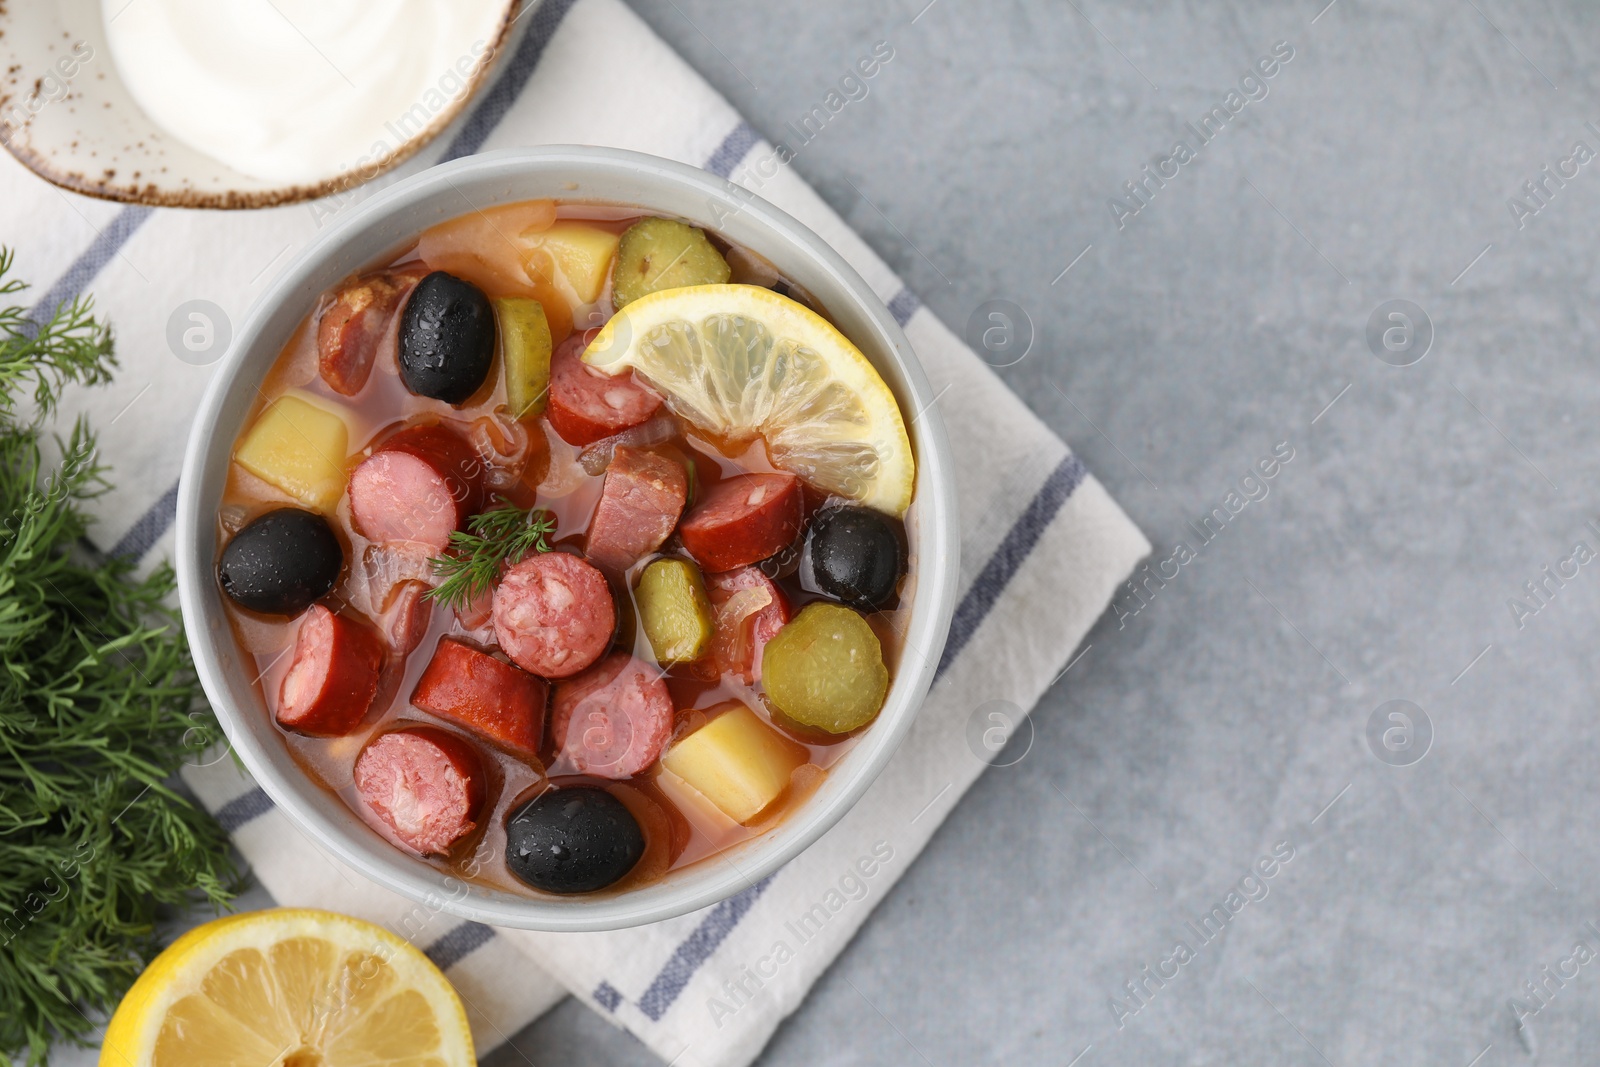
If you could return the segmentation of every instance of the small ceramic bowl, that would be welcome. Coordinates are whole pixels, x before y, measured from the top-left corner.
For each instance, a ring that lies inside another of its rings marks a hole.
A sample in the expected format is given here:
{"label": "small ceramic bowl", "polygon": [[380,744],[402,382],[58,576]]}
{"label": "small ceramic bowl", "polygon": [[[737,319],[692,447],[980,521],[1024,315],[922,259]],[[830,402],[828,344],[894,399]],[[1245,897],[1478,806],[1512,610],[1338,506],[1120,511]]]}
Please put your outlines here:
{"label": "small ceramic bowl", "polygon": [[[31,170],[52,183],[90,196],[154,206],[201,208],[260,208],[321,197],[365,183],[411,156],[449,125],[492,74],[495,62],[479,63],[462,92],[446,103],[425,126],[348,171],[315,183],[287,185],[250,177],[179,142],[159,129],[137,104],[118,74],[107,40],[100,0],[20,0],[0,4],[0,143]],[[539,0],[508,0],[488,54],[500,57],[522,6]],[[352,159],[370,147],[352,145]]]}
{"label": "small ceramic bowl", "polygon": [[[812,231],[756,196],[699,169],[646,155],[591,147],[554,147],[479,154],[434,168],[386,189],[345,212],[269,287],[249,314],[206,393],[189,441],[177,505],[177,563],[182,610],[199,675],[233,747],[258,782],[286,814],[334,854],[379,883],[426,905],[490,925],[565,931],[621,928],[660,920],[718,902],[776,870],[822,835],[861,797],[898,748],[930,687],[952,617],[958,570],[957,507],[948,442],[929,384],[895,319],[859,275]],[[525,895],[461,881],[388,843],[296,765],[252,678],[255,672],[235,643],[216,578],[217,516],[237,432],[251,411],[259,384],[321,292],[353,273],[390,259],[430,225],[480,208],[540,197],[624,204],[689,220],[763,256],[812,295],[879,370],[905,412],[922,412],[908,427],[918,462],[914,502],[906,521],[912,571],[909,620],[896,675],[878,718],[831,769],[817,793],[768,832],[723,852],[730,862],[705,861],[674,870],[656,882],[616,893],[567,898]]]}

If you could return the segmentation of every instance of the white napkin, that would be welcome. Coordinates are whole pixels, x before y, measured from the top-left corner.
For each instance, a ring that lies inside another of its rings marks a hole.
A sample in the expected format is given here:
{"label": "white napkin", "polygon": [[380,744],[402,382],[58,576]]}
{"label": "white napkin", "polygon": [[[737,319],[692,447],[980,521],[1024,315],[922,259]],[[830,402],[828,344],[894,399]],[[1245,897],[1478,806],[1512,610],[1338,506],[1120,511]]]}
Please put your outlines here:
{"label": "white napkin", "polygon": [[[680,1067],[738,1067],[751,1061],[908,866],[985,764],[979,754],[991,711],[1031,709],[1150,545],[1057,438],[943,325],[790,169],[768,163],[774,150],[618,0],[546,0],[525,16],[522,35],[468,115],[400,173],[485,148],[583,142],[637,149],[693,163],[740,182],[800,218],[851,261],[900,319],[933,384],[954,445],[961,508],[962,596],[936,682],[909,738],[861,803],[806,853],[763,882],[702,912],[631,931],[558,935],[491,929],[412,904],[368,882],[317,849],[228,758],[184,772],[189,785],[226,826],[263,885],[280,904],[324,906],[381,922],[422,946],[449,975],[465,999],[481,1051],[501,1043],[570,991]],[[209,300],[237,323],[270,277],[344,203],[328,202],[247,213],[156,211],[83,199],[47,186],[8,158],[0,163],[6,242],[17,249],[19,271],[50,288],[35,291],[40,310],[87,291],[117,328],[123,369],[113,386],[73,394],[74,411],[88,412],[115,467],[115,489],[96,502],[98,544],[149,563],[170,552],[177,472],[191,417],[211,370],[174,357],[168,343],[169,317],[187,300]],[[893,77],[892,57],[875,76]]]}

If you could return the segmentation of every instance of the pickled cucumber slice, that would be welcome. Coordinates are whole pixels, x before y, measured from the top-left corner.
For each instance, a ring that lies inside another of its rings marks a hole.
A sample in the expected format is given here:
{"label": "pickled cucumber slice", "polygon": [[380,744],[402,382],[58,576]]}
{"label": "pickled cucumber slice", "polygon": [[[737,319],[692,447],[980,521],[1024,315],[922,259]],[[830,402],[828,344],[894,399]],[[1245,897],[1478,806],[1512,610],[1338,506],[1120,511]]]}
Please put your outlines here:
{"label": "pickled cucumber slice", "polygon": [[779,712],[800,726],[834,734],[846,734],[868,724],[880,711],[890,683],[879,640],[869,624],[855,611],[834,603],[815,602],[807,606],[766,644],[762,663],[762,681],[769,699]]}
{"label": "pickled cucumber slice", "polygon": [[613,300],[617,308],[658,291],[688,286],[726,283],[732,275],[727,262],[700,230],[678,221],[664,218],[648,218],[635,223],[622,235],[614,272]]}
{"label": "pickled cucumber slice", "polygon": [[544,307],[537,300],[526,298],[497,298],[493,302],[501,340],[507,401],[514,419],[535,417],[544,411],[549,384],[553,342]]}
{"label": "pickled cucumber slice", "polygon": [[713,634],[713,615],[701,574],[694,565],[684,560],[663,558],[654,561],[645,568],[636,586],[636,597],[640,619],[658,663],[667,664],[693,661],[705,654]]}

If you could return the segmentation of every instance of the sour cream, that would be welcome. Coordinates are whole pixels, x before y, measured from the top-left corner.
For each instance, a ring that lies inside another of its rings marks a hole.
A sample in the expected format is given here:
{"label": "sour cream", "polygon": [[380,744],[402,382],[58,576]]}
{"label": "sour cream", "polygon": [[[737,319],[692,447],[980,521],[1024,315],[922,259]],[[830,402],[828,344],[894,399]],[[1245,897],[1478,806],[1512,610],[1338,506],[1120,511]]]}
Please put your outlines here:
{"label": "sour cream", "polygon": [[101,0],[109,48],[122,81],[151,120],[178,141],[251,177],[270,182],[316,183],[380,159],[425,128],[466,92],[469,80],[490,59],[490,48],[509,3],[503,0]]}

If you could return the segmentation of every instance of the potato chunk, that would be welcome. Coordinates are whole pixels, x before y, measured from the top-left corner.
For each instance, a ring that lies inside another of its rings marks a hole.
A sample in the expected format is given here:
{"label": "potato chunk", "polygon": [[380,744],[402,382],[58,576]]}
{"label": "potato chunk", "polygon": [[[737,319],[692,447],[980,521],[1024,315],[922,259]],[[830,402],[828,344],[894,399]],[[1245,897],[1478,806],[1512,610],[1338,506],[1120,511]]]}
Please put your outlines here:
{"label": "potato chunk", "polygon": [[[620,240],[619,234],[576,220],[560,220],[541,232],[525,235],[524,240],[530,245],[547,253],[580,302],[588,305],[598,300]],[[536,257],[530,264],[530,270],[540,266]]]}
{"label": "potato chunk", "polygon": [[237,447],[233,458],[246,470],[278,488],[303,505],[332,513],[344,492],[347,481],[348,427],[342,415],[324,404],[292,393],[281,396],[266,407]]}
{"label": "potato chunk", "polygon": [[808,761],[805,748],[783,736],[743,704],[734,703],[710,720],[707,724],[675,743],[661,759],[663,766],[689,784],[737,823],[751,823],[787,789],[793,771]]}

